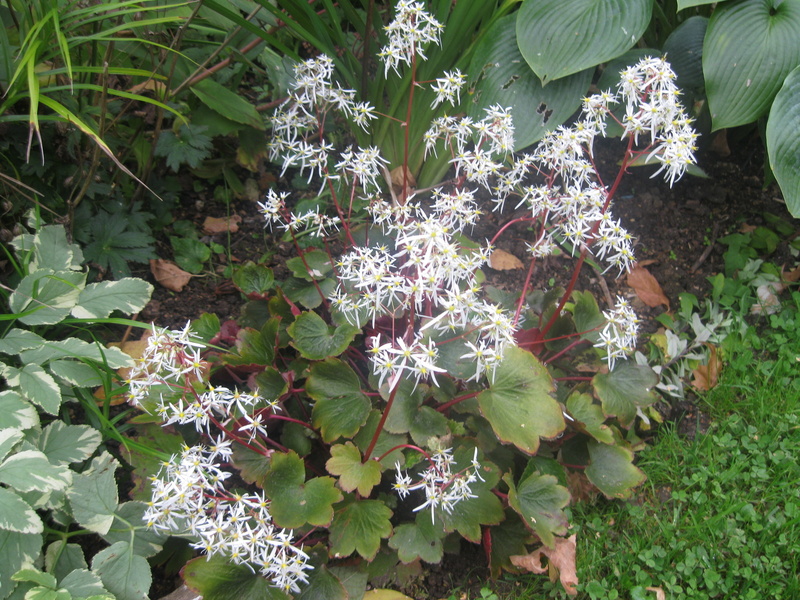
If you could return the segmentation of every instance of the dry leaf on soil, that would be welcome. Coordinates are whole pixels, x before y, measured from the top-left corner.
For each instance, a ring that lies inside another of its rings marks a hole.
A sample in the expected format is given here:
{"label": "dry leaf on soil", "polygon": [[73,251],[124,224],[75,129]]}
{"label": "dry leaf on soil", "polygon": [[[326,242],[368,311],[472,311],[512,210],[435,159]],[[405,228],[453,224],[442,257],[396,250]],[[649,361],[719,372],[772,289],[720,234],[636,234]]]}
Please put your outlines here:
{"label": "dry leaf on soil", "polygon": [[514,270],[523,268],[523,264],[521,260],[515,256],[501,249],[495,249],[489,257],[489,265],[492,269],[499,270]]}
{"label": "dry leaf on soil", "polygon": [[633,288],[640,300],[650,307],[656,307],[660,305],[666,305],[669,311],[669,301],[655,277],[646,269],[640,266],[636,266],[628,273],[627,280],[628,285]]}
{"label": "dry leaf on soil", "polygon": [[214,235],[227,232],[234,233],[239,230],[239,223],[241,223],[242,219],[239,215],[233,215],[230,217],[223,217],[219,218],[207,216],[203,224],[203,232],[209,235]]}
{"label": "dry leaf on soil", "polygon": [[666,595],[663,589],[659,587],[646,587],[646,590],[649,591],[654,592],[656,595],[656,600],[666,600]]}
{"label": "dry leaf on soil", "polygon": [[693,372],[694,377],[692,383],[693,387],[698,390],[707,391],[711,389],[717,385],[720,371],[722,367],[722,361],[718,355],[716,346],[710,344],[706,344],[710,352],[707,364],[698,366]]}
{"label": "dry leaf on soil", "polygon": [[778,295],[786,288],[785,284],[778,282],[771,282],[757,286],[757,295],[759,302],[753,305],[750,310],[750,314],[774,314],[779,311],[781,307],[781,303]]}
{"label": "dry leaf on soil", "polygon": [[169,290],[177,292],[181,292],[192,278],[191,274],[181,269],[174,263],[170,261],[162,259],[150,259],[150,266],[151,272],[158,283]]}
{"label": "dry leaf on soil", "polygon": [[[542,566],[542,558],[546,557],[549,561],[549,566],[557,569],[557,575],[563,587],[569,595],[577,595],[577,587],[578,581],[576,567],[576,543],[577,533],[566,539],[555,537],[555,549],[544,546],[527,555],[510,556],[512,564],[538,574],[548,571],[548,566]],[[556,579],[551,571],[551,580]]]}

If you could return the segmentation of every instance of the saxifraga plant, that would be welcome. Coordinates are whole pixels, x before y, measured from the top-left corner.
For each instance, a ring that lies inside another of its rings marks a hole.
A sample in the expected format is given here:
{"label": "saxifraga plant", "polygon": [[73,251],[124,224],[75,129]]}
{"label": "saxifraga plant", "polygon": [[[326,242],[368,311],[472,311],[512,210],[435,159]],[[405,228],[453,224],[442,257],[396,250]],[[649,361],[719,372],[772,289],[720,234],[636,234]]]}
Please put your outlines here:
{"label": "saxifraga plant", "polygon": [[[602,313],[592,295],[575,289],[581,265],[590,257],[624,273],[634,261],[631,237],[609,210],[626,167],[639,156],[655,160],[671,184],[693,163],[695,134],[681,106],[669,64],[649,57],[622,72],[618,89],[587,97],[577,123],[550,133],[532,153],[512,156],[514,127],[508,110],[492,106],[481,120],[449,116],[436,120],[424,139],[428,151],[449,155],[456,176],[430,190],[415,191],[406,180],[392,188],[377,148],[336,150],[325,138],[324,123],[337,110],[365,127],[380,114],[332,81],[332,61],[322,55],[298,65],[292,97],[276,114],[270,148],[285,164],[321,181],[332,206],[291,213],[284,194],[270,191],[261,206],[268,224],[283,227],[294,240],[302,233],[319,238],[321,249],[297,248],[296,272],[312,291],[293,302],[284,291],[299,288],[290,280],[254,302],[259,327],[240,330],[233,353],[207,354],[189,329],[173,332],[155,329],[146,351],[128,380],[130,401],[184,432],[190,442],[154,477],[147,521],[154,530],[192,536],[193,546],[207,554],[184,568],[184,579],[207,599],[221,597],[233,582],[249,596],[347,598],[346,585],[360,589],[397,562],[440,562],[445,547],[459,537],[485,546],[493,573],[533,562],[567,544],[569,484],[590,482],[608,497],[626,498],[645,476],[632,462],[638,445],[636,422],[650,417],[657,377],[651,368],[626,359],[634,348],[639,320],[624,298]],[[442,26],[416,2],[400,2],[381,56],[388,71],[409,71],[413,87],[426,45],[438,43]],[[516,297],[488,296],[479,276],[498,238],[519,222],[531,229],[530,264],[523,289]],[[594,165],[592,147],[618,101],[624,106],[625,154],[612,184],[606,185]],[[489,190],[497,212],[510,202],[531,212],[508,222],[482,247],[465,237],[481,214],[474,188]],[[576,256],[574,273],[564,289],[534,289],[536,264],[559,250]],[[462,80],[450,74],[432,83],[439,101],[457,100]],[[209,381],[207,361],[214,361],[251,390]],[[355,226],[358,206],[366,205],[373,225]],[[339,229],[344,253],[334,257],[328,240]],[[414,116],[412,95],[407,114]]]}

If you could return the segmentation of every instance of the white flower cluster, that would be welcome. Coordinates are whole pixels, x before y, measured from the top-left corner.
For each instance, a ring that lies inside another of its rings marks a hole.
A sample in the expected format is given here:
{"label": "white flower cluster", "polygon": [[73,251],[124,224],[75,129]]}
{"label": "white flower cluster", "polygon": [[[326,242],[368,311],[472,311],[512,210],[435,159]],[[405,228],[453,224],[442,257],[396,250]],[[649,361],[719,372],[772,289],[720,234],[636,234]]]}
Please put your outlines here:
{"label": "white flower cluster", "polygon": [[603,315],[608,321],[600,333],[600,341],[594,346],[606,350],[609,368],[613,369],[616,359],[625,357],[635,349],[639,320],[627,300],[618,296],[614,311],[604,311]]}
{"label": "white flower cluster", "polygon": [[269,578],[275,586],[286,592],[300,592],[298,584],[307,582],[307,571],[314,568],[308,563],[308,555],[293,544],[293,532],[275,528],[269,510],[269,503],[261,493],[245,494],[229,494],[223,485],[231,473],[221,469],[218,461],[229,462],[231,455],[230,441],[209,448],[202,446],[186,447],[163,466],[157,477],[152,477],[153,495],[144,516],[147,527],[168,533],[188,533],[198,539],[191,545],[209,556],[221,554],[236,564],[243,564]]}
{"label": "white flower cluster", "polygon": [[389,43],[381,49],[378,55],[384,62],[386,75],[391,69],[399,74],[399,64],[404,63],[409,67],[416,56],[425,60],[424,45],[431,43],[439,44],[443,29],[443,25],[426,12],[422,2],[399,0],[395,8],[395,18],[385,29],[389,39]]}
{"label": "white flower cluster", "polygon": [[450,514],[456,504],[463,500],[476,497],[469,486],[478,481],[484,481],[480,474],[481,466],[477,459],[477,447],[470,466],[454,474],[453,469],[457,466],[452,455],[452,449],[442,449],[431,455],[428,468],[420,474],[420,480],[415,483],[406,472],[401,471],[399,464],[395,464],[397,472],[394,488],[402,500],[408,497],[412,492],[422,489],[425,494],[425,501],[414,509],[414,513],[430,507],[432,520],[435,521],[435,509],[439,508]]}

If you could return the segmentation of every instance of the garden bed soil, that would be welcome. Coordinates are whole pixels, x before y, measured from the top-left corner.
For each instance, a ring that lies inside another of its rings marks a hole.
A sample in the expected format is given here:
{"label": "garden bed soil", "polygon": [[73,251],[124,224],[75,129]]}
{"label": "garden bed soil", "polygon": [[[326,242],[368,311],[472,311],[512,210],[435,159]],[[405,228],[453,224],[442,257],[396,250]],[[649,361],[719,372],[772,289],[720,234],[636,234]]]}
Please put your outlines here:
{"label": "garden bed soil", "polygon": [[[764,213],[772,213],[792,223],[776,184],[763,187],[764,146],[754,133],[743,142],[731,144],[730,153],[704,152],[699,158],[699,166],[710,176],[706,179],[686,175],[671,188],[659,178],[650,179],[655,167],[632,168],[624,179],[613,204],[613,213],[636,239],[635,252],[639,264],[644,264],[659,283],[672,308],[678,306],[680,293],[688,292],[702,298],[710,289],[707,278],[723,269],[724,246],[718,240],[728,234],[766,223]],[[235,201],[228,207],[213,200],[210,191],[207,196],[187,195],[176,217],[191,220],[200,228],[206,216],[221,217],[235,214],[242,218],[236,233],[216,235],[215,242],[228,246],[234,262],[258,261],[269,250],[273,250],[265,264],[275,271],[276,281],[289,274],[284,262],[294,255],[293,248],[266,230],[255,201]],[[180,328],[206,311],[216,314],[222,321],[238,319],[243,302],[235,288],[220,273],[209,273],[193,278],[180,294],[157,285],[151,302],[139,317],[162,326]],[[471,590],[471,598],[488,582],[489,574],[481,547],[466,544],[460,556],[446,556],[441,565],[426,565],[421,579],[405,590],[415,598],[446,598],[454,589]],[[576,289],[593,289],[602,309],[608,308],[608,300],[621,296],[629,298],[643,322],[643,332],[654,332],[658,326],[654,318],[666,310],[667,306],[646,307],[623,277],[615,279],[615,272],[602,275],[585,264]],[[571,274],[571,257],[550,257],[534,272],[535,287],[564,284]],[[708,419],[689,401],[668,408],[667,418],[681,419],[684,434],[691,436],[707,427]],[[526,269],[498,271],[486,268],[487,283],[509,291],[521,289]],[[615,173],[622,148],[613,141],[604,141],[598,152],[601,173]],[[524,260],[526,229],[518,226],[497,243],[498,247]],[[510,217],[489,213],[471,236],[477,241],[489,237]],[[164,581],[160,591],[166,593],[175,588],[175,581]],[[162,258],[171,258],[167,241],[161,247]],[[221,272],[225,265],[219,263],[216,270]],[[149,273],[135,273],[151,279]]]}

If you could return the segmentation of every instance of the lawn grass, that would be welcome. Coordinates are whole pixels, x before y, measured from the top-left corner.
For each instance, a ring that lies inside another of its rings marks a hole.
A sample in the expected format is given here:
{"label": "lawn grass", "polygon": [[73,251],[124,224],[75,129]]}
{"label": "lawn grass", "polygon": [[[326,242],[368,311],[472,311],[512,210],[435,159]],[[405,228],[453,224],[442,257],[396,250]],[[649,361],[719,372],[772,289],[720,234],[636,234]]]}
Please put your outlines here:
{"label": "lawn grass", "polygon": [[[783,310],[740,333],[730,335],[723,346],[727,365],[717,386],[699,400],[698,408],[712,419],[709,429],[690,438],[679,433],[676,423],[662,425],[655,442],[640,454],[638,464],[649,478],[630,502],[600,500],[573,506],[573,532],[578,532],[578,599],[596,600],[631,599],[703,600],[709,598],[794,600],[800,598],[800,364],[800,292],[785,300]],[[516,576],[498,584],[495,594],[502,600],[529,600],[545,598],[570,598],[559,585],[542,577]]]}

